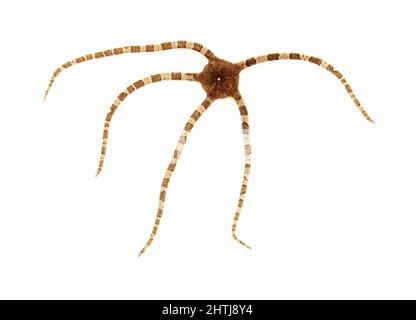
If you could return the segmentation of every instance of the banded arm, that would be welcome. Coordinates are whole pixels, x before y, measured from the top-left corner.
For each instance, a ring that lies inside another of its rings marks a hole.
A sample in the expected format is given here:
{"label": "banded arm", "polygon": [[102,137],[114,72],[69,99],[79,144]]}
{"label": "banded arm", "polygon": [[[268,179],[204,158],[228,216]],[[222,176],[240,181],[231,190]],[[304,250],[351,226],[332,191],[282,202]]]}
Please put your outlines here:
{"label": "banded arm", "polygon": [[259,56],[250,58],[240,62],[239,65],[242,69],[244,69],[257,64],[270,61],[279,60],[301,60],[313,63],[329,71],[339,79],[352,99],[356,106],[367,120],[373,123],[374,122],[365,110],[361,105],[361,104],[343,75],[330,64],[321,59],[316,57],[298,53],[271,53],[273,54],[263,55]]}
{"label": "banded arm", "polygon": [[252,248],[239,239],[236,234],[237,223],[239,218],[244,201],[251,167],[251,145],[249,137],[249,123],[248,112],[244,101],[239,92],[233,97],[238,106],[241,118],[242,130],[244,141],[245,158],[245,162],[243,180],[239,197],[237,209],[235,213],[233,222],[232,227],[232,235],[233,239],[249,249]]}
{"label": "banded arm", "polygon": [[105,121],[102,139],[102,143],[101,154],[97,171],[96,176],[98,176],[102,170],[106,153],[106,150],[108,142],[109,129],[110,123],[115,112],[125,98],[136,90],[146,85],[156,82],[167,80],[182,80],[195,81],[194,74],[188,73],[172,72],[174,73],[167,73],[155,74],[135,82],[129,86],[122,92],[120,93],[111,106],[109,111],[106,116]]}
{"label": "banded arm", "polygon": [[167,42],[159,44],[128,46],[115,48],[94,53],[85,55],[66,62],[56,69],[51,78],[45,93],[44,98],[45,99],[56,78],[63,70],[80,63],[91,60],[101,58],[128,53],[152,52],[165,50],[176,49],[188,49],[196,51],[202,54],[208,59],[215,57],[211,50],[208,49],[201,44],[188,41],[179,41]]}
{"label": "banded arm", "polygon": [[185,126],[182,134],[179,139],[178,143],[176,147],[161,184],[161,188],[160,192],[159,203],[157,214],[151,234],[149,238],[144,247],[140,250],[139,256],[141,256],[152,243],[156,235],[164,209],[165,199],[168,186],[171,177],[176,167],[177,162],[180,158],[181,152],[194,125],[200,117],[209,107],[213,101],[208,96],[201,104],[193,113],[190,117]]}

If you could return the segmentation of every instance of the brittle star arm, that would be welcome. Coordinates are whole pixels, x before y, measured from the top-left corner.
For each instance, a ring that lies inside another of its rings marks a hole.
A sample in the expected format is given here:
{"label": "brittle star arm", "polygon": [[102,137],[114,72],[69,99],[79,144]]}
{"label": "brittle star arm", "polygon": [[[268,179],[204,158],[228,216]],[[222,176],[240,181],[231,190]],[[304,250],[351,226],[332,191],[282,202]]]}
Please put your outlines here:
{"label": "brittle star arm", "polygon": [[343,75],[330,64],[321,59],[316,57],[298,53],[271,53],[273,54],[263,55],[259,56],[250,58],[240,62],[239,65],[242,69],[261,63],[270,61],[279,60],[301,60],[305,61],[310,62],[324,68],[329,71],[339,79],[343,85],[357,107],[368,121],[374,123],[374,122],[365,110],[361,105],[361,104]]}
{"label": "brittle star arm", "polygon": [[141,45],[121,47],[115,48],[94,53],[85,55],[66,62],[56,69],[52,76],[50,80],[43,99],[46,99],[48,93],[56,78],[63,70],[80,63],[91,60],[106,57],[128,53],[153,52],[158,51],[174,49],[188,49],[196,51],[202,54],[208,59],[215,57],[211,50],[208,49],[201,44],[188,41],[175,41],[171,42],[167,42],[159,44],[145,45]]}
{"label": "brittle star arm", "polygon": [[145,78],[137,81],[127,87],[124,91],[120,93],[111,106],[109,111],[106,116],[105,121],[103,133],[102,142],[101,154],[97,171],[96,176],[98,176],[102,170],[106,153],[106,150],[108,142],[109,129],[110,123],[114,114],[117,109],[127,96],[133,92],[137,89],[141,88],[146,85],[156,82],[167,80],[185,80],[194,81],[195,79],[194,74],[188,73],[173,72],[171,73],[165,73],[155,74]]}
{"label": "brittle star arm", "polygon": [[211,98],[207,97],[201,104],[193,113],[188,120],[185,126],[182,134],[179,139],[178,143],[176,147],[161,184],[161,188],[160,192],[159,203],[157,214],[151,234],[148,240],[145,245],[140,252],[139,255],[140,257],[150,245],[153,241],[157,233],[160,222],[164,209],[165,199],[168,186],[171,177],[179,159],[181,154],[182,149],[185,144],[190,133],[194,125],[200,117],[209,107],[213,101]]}
{"label": "brittle star arm", "polygon": [[251,249],[252,248],[239,239],[236,234],[237,223],[239,218],[244,201],[245,196],[251,167],[251,146],[249,136],[249,125],[248,112],[244,101],[240,93],[236,92],[238,93],[233,97],[238,106],[241,118],[242,130],[244,141],[245,158],[245,162],[243,180],[239,197],[237,209],[235,213],[233,222],[232,227],[232,235],[235,240],[247,248]]}

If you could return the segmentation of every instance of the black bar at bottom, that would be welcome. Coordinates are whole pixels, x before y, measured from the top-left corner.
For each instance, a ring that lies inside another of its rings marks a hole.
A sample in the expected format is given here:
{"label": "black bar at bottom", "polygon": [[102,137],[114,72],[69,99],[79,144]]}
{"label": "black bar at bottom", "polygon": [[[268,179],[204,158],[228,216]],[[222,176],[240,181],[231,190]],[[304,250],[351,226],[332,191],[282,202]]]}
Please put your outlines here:
{"label": "black bar at bottom", "polygon": [[345,301],[337,300],[329,301],[321,300],[317,301],[271,300],[142,300],[114,301],[104,300],[65,301],[23,301],[31,306],[16,306],[22,301],[0,301],[3,313],[11,311],[15,318],[20,318],[25,314],[33,318],[49,318],[58,319],[62,317],[72,319],[87,318],[96,319],[101,316],[107,319],[163,319],[167,320],[202,319],[293,319],[306,319],[318,317],[320,319],[340,319],[373,318],[378,314],[386,317],[399,318],[399,314],[406,310],[402,305],[393,309],[390,303],[383,301]]}

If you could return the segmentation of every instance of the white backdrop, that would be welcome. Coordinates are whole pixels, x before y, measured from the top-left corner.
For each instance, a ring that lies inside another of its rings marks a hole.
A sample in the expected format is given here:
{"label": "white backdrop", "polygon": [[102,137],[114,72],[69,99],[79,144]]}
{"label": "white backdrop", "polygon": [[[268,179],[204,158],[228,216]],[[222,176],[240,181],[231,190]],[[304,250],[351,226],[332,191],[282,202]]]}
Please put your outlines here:
{"label": "white backdrop", "polygon": [[[416,28],[411,1],[292,1],[208,1],[181,1],[13,1],[0,4],[1,51],[0,180],[0,298],[219,298],[284,298],[416,298],[416,245],[415,154],[416,112],[414,91],[415,49],[413,32]],[[252,56],[274,52],[299,52],[324,58],[342,72],[376,124],[367,123],[334,75],[315,65],[297,61],[270,62],[242,71],[239,85],[250,113],[253,150],[252,174],[238,229],[239,236],[254,248],[249,251],[231,239],[231,225],[240,189],[244,156],[238,109],[230,98],[216,102],[195,126],[171,181],[161,226],[154,243],[140,259],[136,256],[149,236],[157,209],[159,187],[179,135],[189,116],[205,96],[198,83],[170,81],[149,85],[127,98],[113,118],[106,162],[101,176],[95,179],[105,115],[114,99],[127,85],[152,73],[176,71],[199,72],[206,60],[196,52],[184,50],[126,55],[91,61],[64,71],[58,78],[45,103],[42,99],[50,75],[61,63],[87,53],[127,45],[143,45],[183,39],[203,43],[221,58],[236,62]]]}

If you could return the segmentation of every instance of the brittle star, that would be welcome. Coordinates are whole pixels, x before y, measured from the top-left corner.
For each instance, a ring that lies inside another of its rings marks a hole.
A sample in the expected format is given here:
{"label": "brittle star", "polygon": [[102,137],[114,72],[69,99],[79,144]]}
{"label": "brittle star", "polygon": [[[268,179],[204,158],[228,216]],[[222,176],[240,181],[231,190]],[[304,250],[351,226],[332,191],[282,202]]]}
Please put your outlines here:
{"label": "brittle star", "polygon": [[251,166],[251,146],[249,136],[249,121],[247,108],[242,96],[239,91],[239,76],[241,71],[247,68],[260,63],[277,60],[299,60],[313,63],[329,71],[339,79],[357,107],[368,121],[374,122],[361,105],[343,75],[330,64],[319,58],[299,53],[273,53],[250,58],[237,63],[232,63],[219,58],[210,50],[200,44],[188,41],[174,41],[154,45],[130,46],[116,48],[82,56],[61,65],[53,74],[45,94],[45,99],[56,78],[63,70],[75,65],[89,60],[128,53],[151,52],[175,49],[189,49],[199,52],[209,60],[201,73],[194,73],[172,72],[155,74],[137,81],[130,85],[120,93],[111,106],[105,120],[102,141],[101,155],[96,176],[102,171],[107,147],[110,122],[116,110],[129,94],[151,83],[169,80],[186,80],[199,82],[206,93],[206,97],[196,110],[192,114],[188,120],[180,137],[161,184],[158,209],[152,232],[145,245],[140,251],[139,256],[143,254],[153,241],[157,233],[164,209],[166,194],[169,183],[183,148],[193,127],[202,114],[206,111],[215,100],[230,97],[235,100],[239,110],[245,149],[245,160],[243,180],[237,207],[232,225],[232,238],[242,245],[250,249],[248,245],[239,239],[236,234],[237,224],[245,197]]}

